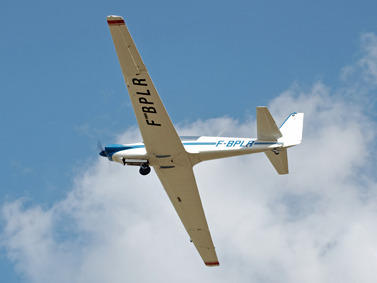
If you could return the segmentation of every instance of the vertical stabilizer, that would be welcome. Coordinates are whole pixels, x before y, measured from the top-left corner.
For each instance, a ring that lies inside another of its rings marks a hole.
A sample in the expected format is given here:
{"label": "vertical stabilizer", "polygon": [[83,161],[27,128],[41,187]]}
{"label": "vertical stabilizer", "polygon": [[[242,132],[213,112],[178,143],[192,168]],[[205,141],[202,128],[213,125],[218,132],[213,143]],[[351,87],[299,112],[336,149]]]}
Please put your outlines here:
{"label": "vertical stabilizer", "polygon": [[279,141],[283,142],[285,147],[293,146],[301,143],[302,139],[303,125],[304,113],[299,113],[293,112],[295,113],[290,114],[286,120],[283,123],[280,128],[280,132],[281,132],[283,136]]}

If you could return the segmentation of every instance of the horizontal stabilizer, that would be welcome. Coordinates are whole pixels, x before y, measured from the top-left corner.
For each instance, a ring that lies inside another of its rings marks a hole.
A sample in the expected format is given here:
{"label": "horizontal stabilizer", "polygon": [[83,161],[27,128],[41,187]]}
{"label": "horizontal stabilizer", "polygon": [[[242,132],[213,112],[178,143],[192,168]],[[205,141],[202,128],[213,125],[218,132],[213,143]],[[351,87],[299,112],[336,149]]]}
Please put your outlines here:
{"label": "horizontal stabilizer", "polygon": [[282,135],[267,107],[258,107],[256,108],[257,116],[257,134],[258,140],[271,141],[275,141],[281,137],[282,137]]}
{"label": "horizontal stabilizer", "polygon": [[268,158],[278,173],[279,174],[288,174],[288,167],[287,150],[286,148],[282,148],[277,155],[275,152],[271,151],[266,151],[265,153]]}

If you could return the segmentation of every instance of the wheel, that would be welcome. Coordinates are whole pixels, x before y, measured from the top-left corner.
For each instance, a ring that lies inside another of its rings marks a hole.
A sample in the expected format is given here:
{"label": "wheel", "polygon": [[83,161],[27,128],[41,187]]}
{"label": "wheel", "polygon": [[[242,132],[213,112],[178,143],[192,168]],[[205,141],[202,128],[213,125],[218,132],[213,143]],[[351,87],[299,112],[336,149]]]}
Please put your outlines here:
{"label": "wheel", "polygon": [[148,175],[151,171],[151,169],[149,165],[145,163],[144,163],[140,166],[139,173],[142,175]]}

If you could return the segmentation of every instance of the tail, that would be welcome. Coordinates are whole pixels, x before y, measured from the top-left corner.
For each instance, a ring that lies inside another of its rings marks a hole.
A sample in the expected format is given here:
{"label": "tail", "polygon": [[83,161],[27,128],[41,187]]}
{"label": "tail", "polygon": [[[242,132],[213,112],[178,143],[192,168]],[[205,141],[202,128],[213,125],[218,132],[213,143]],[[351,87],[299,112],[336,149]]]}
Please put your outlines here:
{"label": "tail", "polygon": [[289,115],[280,128],[278,128],[267,107],[257,107],[257,125],[258,141],[273,141],[281,143],[282,147],[264,152],[276,170],[280,174],[288,174],[288,167],[287,148],[301,143],[302,139],[303,121],[304,113],[297,113],[295,112]]}

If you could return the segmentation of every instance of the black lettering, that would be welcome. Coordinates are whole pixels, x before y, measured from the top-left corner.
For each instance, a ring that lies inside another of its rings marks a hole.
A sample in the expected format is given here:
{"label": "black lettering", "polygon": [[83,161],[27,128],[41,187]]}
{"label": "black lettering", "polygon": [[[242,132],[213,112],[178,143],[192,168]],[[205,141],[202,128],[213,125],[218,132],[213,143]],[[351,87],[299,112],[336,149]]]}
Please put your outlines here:
{"label": "black lettering", "polygon": [[133,78],[132,81],[134,85],[146,86],[148,85],[144,82],[146,81],[145,79],[141,79]]}
{"label": "black lettering", "polygon": [[153,102],[149,102],[146,98],[142,97],[139,97],[139,102],[145,104],[155,104]]}
{"label": "black lettering", "polygon": [[148,125],[157,126],[161,126],[161,124],[157,123],[155,123],[152,119],[151,121],[147,120],[146,121]]}
{"label": "black lettering", "polygon": [[151,106],[149,107],[142,107],[142,111],[145,113],[157,113],[155,108]]}
{"label": "black lettering", "polygon": [[149,90],[147,88],[146,92],[136,92],[136,94],[143,95],[151,95]]}

